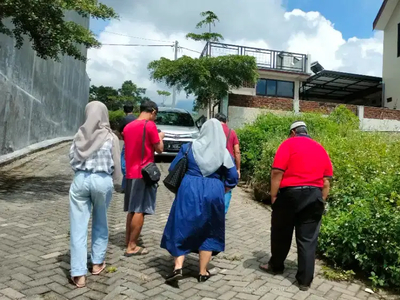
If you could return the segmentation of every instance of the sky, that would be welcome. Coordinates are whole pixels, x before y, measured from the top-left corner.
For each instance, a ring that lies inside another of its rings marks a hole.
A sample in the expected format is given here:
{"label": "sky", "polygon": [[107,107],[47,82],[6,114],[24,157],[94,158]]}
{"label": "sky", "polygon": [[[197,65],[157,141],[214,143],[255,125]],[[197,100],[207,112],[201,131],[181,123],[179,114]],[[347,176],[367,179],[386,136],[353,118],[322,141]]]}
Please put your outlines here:
{"label": "sky", "polygon": [[[184,49],[180,49],[178,56],[186,55],[198,57],[205,43],[188,40],[184,36],[189,32],[197,32],[195,26],[201,19],[200,12],[210,10],[217,14],[220,21],[213,30],[223,35],[226,43],[277,50],[282,50],[311,55],[311,61],[317,61],[326,69],[369,75],[382,76],[383,33],[373,31],[372,24],[381,5],[382,0],[217,0],[204,0],[200,1],[186,0],[169,0],[167,5],[165,0],[101,0],[104,4],[112,6],[120,16],[119,20],[105,21],[91,20],[91,28],[102,44],[118,44],[165,45],[161,47],[129,47],[104,45],[99,49],[89,49],[87,71],[92,84],[120,87],[123,81],[131,80],[139,86],[147,89],[146,95],[157,102],[161,102],[156,90],[169,90],[163,83],[154,83],[149,78],[148,63],[161,57],[172,59],[174,54],[172,44],[176,39]],[[186,97],[183,92],[176,96],[180,106],[188,107],[186,101],[193,101],[193,96]],[[172,103],[170,98],[166,103]]]}

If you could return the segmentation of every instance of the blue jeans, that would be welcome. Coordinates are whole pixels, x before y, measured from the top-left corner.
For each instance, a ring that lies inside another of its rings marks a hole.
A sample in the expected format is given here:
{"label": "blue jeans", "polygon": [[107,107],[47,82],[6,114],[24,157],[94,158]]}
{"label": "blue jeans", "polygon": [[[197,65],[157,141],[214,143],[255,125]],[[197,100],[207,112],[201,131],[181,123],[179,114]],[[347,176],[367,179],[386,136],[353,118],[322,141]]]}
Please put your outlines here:
{"label": "blue jeans", "polygon": [[232,195],[232,190],[230,190],[230,191],[226,193],[224,197],[225,205],[225,214],[227,214],[231,199]]}
{"label": "blue jeans", "polygon": [[71,185],[69,194],[70,204],[70,245],[71,267],[71,277],[82,276],[87,275],[87,246],[88,226],[93,206],[91,249],[91,260],[93,264],[101,264],[104,262],[108,243],[108,233],[107,210],[112,197],[113,186],[112,177],[105,173],[92,173],[79,171],[75,174],[74,179]]}
{"label": "blue jeans", "polygon": [[124,144],[122,149],[121,156],[121,171],[123,175],[122,184],[122,189],[125,190],[126,182],[126,169],[125,152],[125,146]]}

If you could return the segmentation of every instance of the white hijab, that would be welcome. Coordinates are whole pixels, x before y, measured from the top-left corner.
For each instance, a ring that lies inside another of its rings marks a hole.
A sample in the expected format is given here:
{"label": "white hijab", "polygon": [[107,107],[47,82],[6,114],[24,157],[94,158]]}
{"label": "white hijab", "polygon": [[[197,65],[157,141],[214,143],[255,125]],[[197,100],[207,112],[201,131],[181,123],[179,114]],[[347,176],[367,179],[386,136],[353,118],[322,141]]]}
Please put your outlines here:
{"label": "white hijab", "polygon": [[229,169],[235,166],[231,156],[226,147],[226,137],[221,124],[218,120],[213,118],[204,123],[200,131],[200,136],[193,142],[192,147],[194,158],[201,171],[202,175],[206,177],[216,172],[222,165]]}

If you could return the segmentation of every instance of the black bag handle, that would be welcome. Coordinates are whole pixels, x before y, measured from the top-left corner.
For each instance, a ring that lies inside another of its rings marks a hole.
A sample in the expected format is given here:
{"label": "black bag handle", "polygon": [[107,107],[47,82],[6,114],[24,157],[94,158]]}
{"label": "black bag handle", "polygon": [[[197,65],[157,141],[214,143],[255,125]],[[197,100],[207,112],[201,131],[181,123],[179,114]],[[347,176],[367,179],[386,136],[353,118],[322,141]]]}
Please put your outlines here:
{"label": "black bag handle", "polygon": [[146,120],[144,126],[143,132],[142,143],[142,148],[141,161],[141,165],[143,165],[143,161],[145,152],[145,138],[146,130],[146,126],[148,122],[148,120]]}

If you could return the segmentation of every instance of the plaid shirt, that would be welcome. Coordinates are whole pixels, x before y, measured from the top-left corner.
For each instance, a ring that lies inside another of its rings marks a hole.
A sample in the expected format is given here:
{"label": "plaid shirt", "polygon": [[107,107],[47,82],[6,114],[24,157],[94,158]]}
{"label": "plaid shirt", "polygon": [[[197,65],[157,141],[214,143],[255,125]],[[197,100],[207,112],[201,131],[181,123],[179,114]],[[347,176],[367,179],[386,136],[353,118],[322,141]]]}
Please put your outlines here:
{"label": "plaid shirt", "polygon": [[113,145],[112,140],[107,140],[100,149],[90,155],[85,161],[81,161],[76,158],[74,154],[75,154],[75,142],[72,143],[69,154],[71,168],[75,171],[85,171],[93,173],[97,173],[104,172],[110,175],[112,175],[114,171],[114,162],[112,156],[112,147]]}

